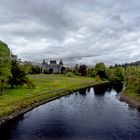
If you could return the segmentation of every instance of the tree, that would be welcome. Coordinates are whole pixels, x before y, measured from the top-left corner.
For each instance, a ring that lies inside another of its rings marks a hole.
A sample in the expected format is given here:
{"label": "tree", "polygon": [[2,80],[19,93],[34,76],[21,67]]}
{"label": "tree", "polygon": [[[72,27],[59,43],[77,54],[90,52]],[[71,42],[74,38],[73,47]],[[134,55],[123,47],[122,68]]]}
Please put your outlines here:
{"label": "tree", "polygon": [[105,73],[105,78],[111,82],[115,82],[116,81],[116,77],[114,71],[114,69],[112,68],[106,68]]}
{"label": "tree", "polygon": [[13,88],[15,87],[13,86],[23,85],[24,83],[27,84],[28,80],[27,76],[26,78],[26,73],[22,67],[22,65],[21,67],[17,59],[13,59],[11,63],[11,76],[9,76],[8,84],[9,83],[12,89]]}
{"label": "tree", "polygon": [[105,73],[105,78],[111,82],[120,82],[124,80],[124,76],[123,72],[124,68],[120,67],[116,67],[114,68],[106,68]]}
{"label": "tree", "polygon": [[87,74],[87,66],[85,65],[80,65],[79,69],[79,73],[83,76]]}
{"label": "tree", "polygon": [[95,77],[96,76],[95,69],[93,68],[88,68],[88,75],[92,77]]}
{"label": "tree", "polygon": [[32,73],[32,66],[33,66],[31,62],[25,61],[24,63],[23,61],[23,66],[22,66],[26,74]]}
{"label": "tree", "polygon": [[66,71],[66,68],[64,67],[65,66],[61,67],[61,72],[63,75]]}
{"label": "tree", "polygon": [[42,71],[41,67],[37,65],[35,65],[31,67],[31,74],[40,74]]}
{"label": "tree", "polygon": [[10,73],[11,63],[10,51],[7,45],[8,44],[3,43],[5,42],[0,41],[0,93],[4,92],[3,91],[5,81],[7,81],[9,76],[10,76],[11,72]]}
{"label": "tree", "polygon": [[119,67],[115,68],[115,69],[114,73],[117,78],[116,81],[123,81],[124,80],[124,76],[122,70],[122,68]]}
{"label": "tree", "polygon": [[102,78],[105,78],[105,64],[103,63],[97,63],[95,67],[96,75],[99,75],[101,79]]}
{"label": "tree", "polygon": [[73,73],[77,75],[78,74],[79,68],[78,64],[76,64],[73,69]]}

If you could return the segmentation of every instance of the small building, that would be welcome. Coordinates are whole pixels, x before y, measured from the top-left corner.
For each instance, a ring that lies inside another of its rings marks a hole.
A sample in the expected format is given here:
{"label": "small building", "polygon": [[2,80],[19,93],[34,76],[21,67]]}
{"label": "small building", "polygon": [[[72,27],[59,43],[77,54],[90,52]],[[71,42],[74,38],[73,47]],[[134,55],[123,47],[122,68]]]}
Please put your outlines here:
{"label": "small building", "polygon": [[45,62],[45,58],[42,63],[43,71],[44,73],[44,71],[48,71],[50,73],[61,73],[64,67],[63,68],[63,63],[62,58],[58,64],[57,65],[57,61],[55,60],[50,60],[50,61],[49,65],[46,60]]}

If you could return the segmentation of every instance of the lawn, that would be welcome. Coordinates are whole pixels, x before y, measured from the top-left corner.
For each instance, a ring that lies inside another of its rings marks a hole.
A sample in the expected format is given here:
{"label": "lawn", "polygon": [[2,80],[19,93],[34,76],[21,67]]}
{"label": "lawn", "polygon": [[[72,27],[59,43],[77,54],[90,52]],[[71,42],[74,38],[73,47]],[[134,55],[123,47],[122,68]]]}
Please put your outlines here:
{"label": "lawn", "polygon": [[4,94],[0,96],[0,119],[13,113],[15,113],[18,111],[34,105],[43,101],[48,101],[54,98],[62,96],[67,94],[75,90],[77,90],[81,88],[90,86],[102,83],[104,83],[104,81],[99,81],[101,80],[96,81],[94,78],[90,77],[82,76],[78,76],[68,77],[64,75],[60,74],[50,74],[52,75],[46,74],[47,75],[41,74],[37,74],[39,75],[29,75],[29,77],[33,82],[35,85],[35,89],[29,89],[25,86],[12,89],[9,88],[5,89]]}

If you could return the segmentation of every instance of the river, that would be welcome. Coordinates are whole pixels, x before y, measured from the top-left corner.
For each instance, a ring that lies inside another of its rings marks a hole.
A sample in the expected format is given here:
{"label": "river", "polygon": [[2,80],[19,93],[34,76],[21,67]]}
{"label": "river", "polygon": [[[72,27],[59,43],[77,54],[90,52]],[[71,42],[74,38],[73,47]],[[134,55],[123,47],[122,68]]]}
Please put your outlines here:
{"label": "river", "polygon": [[122,85],[106,85],[98,86],[93,88],[93,87],[76,92],[68,96],[63,97],[42,105],[12,120],[5,124],[0,127],[0,140],[53,140],[57,139],[64,140],[140,140],[140,113],[136,109],[129,107],[126,103],[118,101],[117,95],[122,89]]}

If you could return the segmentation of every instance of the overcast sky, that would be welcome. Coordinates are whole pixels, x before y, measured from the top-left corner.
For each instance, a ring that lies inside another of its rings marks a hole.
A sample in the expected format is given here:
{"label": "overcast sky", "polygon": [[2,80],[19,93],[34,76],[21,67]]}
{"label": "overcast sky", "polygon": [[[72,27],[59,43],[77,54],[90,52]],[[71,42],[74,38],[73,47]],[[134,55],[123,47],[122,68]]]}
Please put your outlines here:
{"label": "overcast sky", "polygon": [[73,63],[86,64],[93,65],[98,62],[103,62],[107,64],[107,65],[111,64],[129,62],[140,60],[140,0],[0,0],[0,40],[6,42],[13,53],[18,55],[22,60],[25,60],[37,62],[42,62],[42,58],[51,59],[63,59],[66,64]]}

